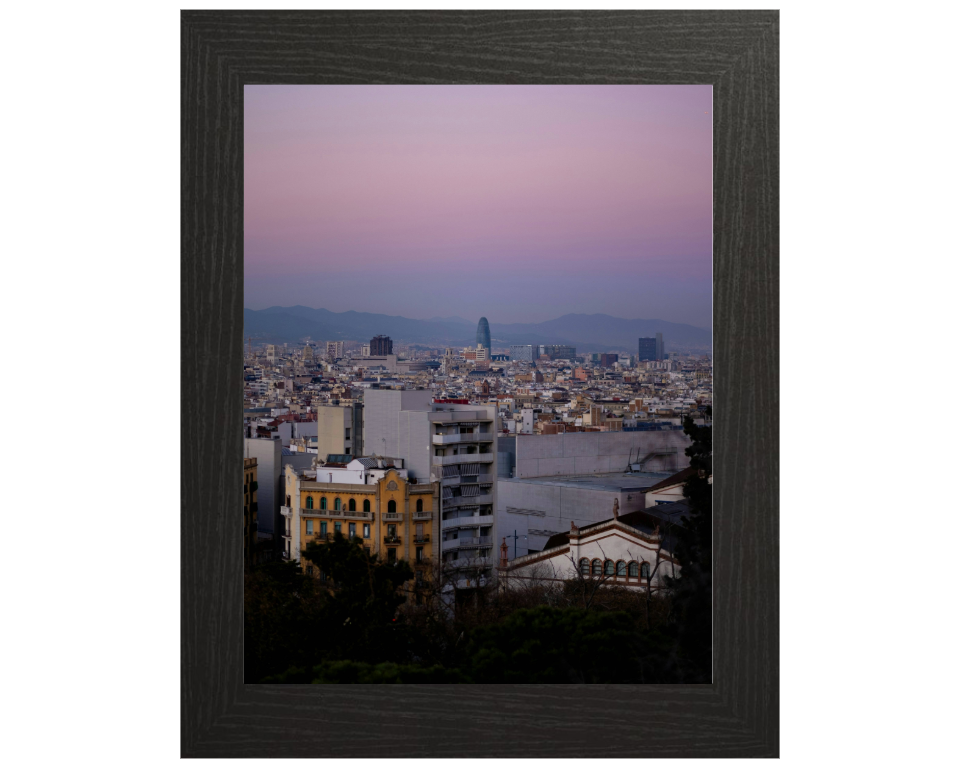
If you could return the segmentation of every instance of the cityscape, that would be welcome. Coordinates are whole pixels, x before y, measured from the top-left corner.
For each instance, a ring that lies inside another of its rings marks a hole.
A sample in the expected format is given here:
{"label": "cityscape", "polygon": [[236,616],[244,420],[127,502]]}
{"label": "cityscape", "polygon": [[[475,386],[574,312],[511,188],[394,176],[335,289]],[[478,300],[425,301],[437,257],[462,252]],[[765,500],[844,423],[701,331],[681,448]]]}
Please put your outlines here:
{"label": "cityscape", "polygon": [[[247,307],[244,312],[243,445],[246,681],[293,683],[709,682],[711,673],[711,523],[713,371],[710,295],[709,90],[553,89],[496,89],[258,90],[247,90],[247,185]],[[514,192],[472,165],[490,136],[492,110],[509,129],[510,142],[529,149],[499,170],[525,180],[518,168],[533,154],[540,170],[551,141],[526,145],[516,117],[568,114],[555,156],[567,163],[573,140],[593,159],[576,173],[622,189],[637,184],[629,169],[644,167],[653,177],[652,213],[589,216],[567,235],[615,240],[589,263],[620,275],[586,290],[582,266],[566,261],[562,245],[547,263],[533,240],[567,227],[546,210],[572,205],[582,193],[542,187],[543,210],[524,198],[525,216],[518,220],[500,201]],[[451,164],[473,172],[470,203],[489,207],[498,233],[511,233],[511,281],[489,288],[484,268],[434,260],[430,254],[454,246],[468,251],[488,238],[456,204],[438,227],[404,189],[383,197],[393,167],[414,150],[393,148],[379,166],[364,154],[319,178],[303,171],[331,147],[368,147],[373,158],[392,138],[382,124],[434,139],[416,167],[422,206],[441,208],[459,195],[445,186]],[[369,228],[341,233],[344,218],[370,218]],[[623,262],[623,243],[632,239],[641,257]],[[338,117],[310,113],[316,104],[337,105]],[[404,242],[416,243],[424,258],[403,258]],[[637,122],[643,141],[621,128],[628,118]],[[413,276],[426,268],[430,276],[412,280],[397,269],[397,258]],[[628,159],[625,172],[611,164],[615,152]],[[349,255],[357,240],[366,243],[362,258]],[[601,151],[591,132],[615,143]],[[630,160],[653,145],[656,157]],[[583,98],[596,116],[578,114]],[[681,195],[685,177],[696,194]],[[631,319],[642,305],[650,319]],[[387,242],[400,255],[386,261]],[[430,169],[435,152],[446,157]]]}

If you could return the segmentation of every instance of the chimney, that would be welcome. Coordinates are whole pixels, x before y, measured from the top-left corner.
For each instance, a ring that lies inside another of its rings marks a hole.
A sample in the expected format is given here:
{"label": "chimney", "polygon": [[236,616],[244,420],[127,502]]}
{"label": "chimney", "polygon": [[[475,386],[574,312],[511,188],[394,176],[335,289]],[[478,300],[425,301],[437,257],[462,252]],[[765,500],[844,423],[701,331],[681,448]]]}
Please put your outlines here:
{"label": "chimney", "polygon": [[504,536],[500,549],[500,568],[506,568],[508,564],[508,549]]}

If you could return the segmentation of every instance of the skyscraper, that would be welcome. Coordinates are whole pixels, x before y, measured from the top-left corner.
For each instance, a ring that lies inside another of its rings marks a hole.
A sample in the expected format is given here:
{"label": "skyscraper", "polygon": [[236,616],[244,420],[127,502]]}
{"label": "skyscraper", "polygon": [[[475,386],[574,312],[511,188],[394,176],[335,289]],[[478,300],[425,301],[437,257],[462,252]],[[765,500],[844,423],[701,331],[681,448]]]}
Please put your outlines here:
{"label": "skyscraper", "polygon": [[489,324],[486,317],[481,317],[478,324],[476,339],[477,345],[483,347],[489,351],[491,348],[491,341]]}
{"label": "skyscraper", "polygon": [[638,361],[662,361],[664,358],[663,340],[662,333],[657,332],[655,337],[643,337],[639,338],[638,353]]}
{"label": "skyscraper", "polygon": [[392,341],[388,336],[379,335],[370,340],[370,356],[381,356],[393,354]]}

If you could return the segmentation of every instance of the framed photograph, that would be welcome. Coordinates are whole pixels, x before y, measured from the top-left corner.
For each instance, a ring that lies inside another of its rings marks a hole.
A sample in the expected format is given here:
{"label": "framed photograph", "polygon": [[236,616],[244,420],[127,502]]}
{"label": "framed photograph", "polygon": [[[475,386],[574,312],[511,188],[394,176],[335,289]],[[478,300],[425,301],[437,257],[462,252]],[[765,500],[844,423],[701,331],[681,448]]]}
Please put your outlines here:
{"label": "framed photograph", "polygon": [[182,757],[775,757],[779,756],[778,450],[778,13],[774,11],[606,11],[212,12],[181,13],[182,163]]}

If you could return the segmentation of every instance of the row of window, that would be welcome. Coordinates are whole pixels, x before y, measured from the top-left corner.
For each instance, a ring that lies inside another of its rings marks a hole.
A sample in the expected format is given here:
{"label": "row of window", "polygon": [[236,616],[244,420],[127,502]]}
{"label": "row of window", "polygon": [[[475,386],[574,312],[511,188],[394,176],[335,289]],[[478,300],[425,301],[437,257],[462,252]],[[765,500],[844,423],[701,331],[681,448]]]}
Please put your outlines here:
{"label": "row of window", "polygon": [[588,558],[582,558],[579,563],[581,574],[586,576],[590,575],[597,576],[627,576],[635,578],[639,576],[644,579],[650,579],[650,565],[646,562],[640,563],[636,561],[626,562],[621,560],[616,562],[609,560],[595,559],[591,562]]}
{"label": "row of window", "polygon": [[[317,533],[324,537],[328,532],[328,521],[322,521],[306,520],[306,535],[311,536]],[[389,538],[397,538],[397,524],[388,524],[386,535]],[[350,522],[348,524],[348,538],[354,538],[357,534],[357,523]],[[362,527],[362,538],[369,539],[371,535],[371,524],[365,522]],[[418,540],[422,540],[424,536],[424,528],[423,524],[417,523],[415,529],[415,536]],[[343,523],[336,521],[333,524],[333,533],[342,533],[342,529]],[[319,527],[315,528],[315,522]]]}
{"label": "row of window", "polygon": [[[397,505],[395,500],[389,500],[387,510],[387,514],[396,514],[397,510]],[[333,508],[336,512],[344,509],[340,497],[335,497],[333,504]],[[357,511],[356,499],[350,498],[346,510],[352,512]],[[320,498],[319,510],[328,510],[327,498],[324,496]],[[306,509],[314,509],[314,500],[312,496],[308,496],[306,500]],[[370,499],[364,499],[362,511],[367,512],[371,511]],[[423,499],[417,499],[416,504],[416,512],[423,512]]]}

